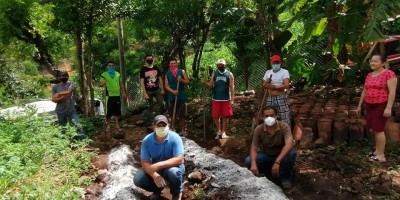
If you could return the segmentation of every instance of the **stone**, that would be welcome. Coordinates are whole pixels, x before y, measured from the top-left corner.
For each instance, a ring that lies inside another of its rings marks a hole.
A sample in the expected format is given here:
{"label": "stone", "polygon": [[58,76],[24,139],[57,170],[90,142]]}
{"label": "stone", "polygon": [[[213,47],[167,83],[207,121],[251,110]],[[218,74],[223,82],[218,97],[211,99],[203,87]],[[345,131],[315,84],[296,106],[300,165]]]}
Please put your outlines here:
{"label": "stone", "polygon": [[198,183],[202,182],[203,178],[204,179],[201,172],[199,171],[195,171],[191,173],[188,176],[188,178],[191,182]]}
{"label": "stone", "polygon": [[236,127],[232,127],[231,129],[230,127],[230,132],[233,133],[237,133],[237,128]]}

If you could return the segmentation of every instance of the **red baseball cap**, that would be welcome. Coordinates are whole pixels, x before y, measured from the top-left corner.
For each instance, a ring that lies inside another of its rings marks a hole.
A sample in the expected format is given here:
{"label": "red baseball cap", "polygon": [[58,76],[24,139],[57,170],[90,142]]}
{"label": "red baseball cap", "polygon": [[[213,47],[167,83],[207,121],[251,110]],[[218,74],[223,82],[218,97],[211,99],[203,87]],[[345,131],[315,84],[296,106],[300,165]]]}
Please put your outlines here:
{"label": "red baseball cap", "polygon": [[280,62],[281,61],[281,57],[278,55],[273,55],[271,58],[271,62],[275,62],[279,61]]}

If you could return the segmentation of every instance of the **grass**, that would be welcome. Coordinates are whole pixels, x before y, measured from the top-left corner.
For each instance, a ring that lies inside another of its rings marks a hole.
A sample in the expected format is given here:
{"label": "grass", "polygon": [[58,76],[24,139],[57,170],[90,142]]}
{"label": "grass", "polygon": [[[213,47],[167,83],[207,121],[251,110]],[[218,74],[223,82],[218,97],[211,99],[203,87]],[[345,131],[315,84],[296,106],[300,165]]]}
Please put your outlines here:
{"label": "grass", "polygon": [[60,128],[54,122],[54,117],[46,116],[36,117],[32,115],[17,118],[10,121],[0,120],[0,161],[0,199],[82,199],[85,192],[83,187],[91,183],[94,177],[86,176],[81,176],[89,170],[90,163],[95,154],[86,151],[85,147],[89,141],[75,142],[70,139],[76,134],[75,128],[69,126],[63,135]]}

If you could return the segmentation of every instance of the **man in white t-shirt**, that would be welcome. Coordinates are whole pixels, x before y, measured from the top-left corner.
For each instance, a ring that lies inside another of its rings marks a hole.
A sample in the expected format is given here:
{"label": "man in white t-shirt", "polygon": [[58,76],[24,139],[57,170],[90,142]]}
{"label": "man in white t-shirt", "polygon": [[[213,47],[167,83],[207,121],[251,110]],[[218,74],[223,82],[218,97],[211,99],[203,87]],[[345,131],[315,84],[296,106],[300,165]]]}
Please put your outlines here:
{"label": "man in white t-shirt", "polygon": [[271,62],[272,69],[266,71],[263,80],[263,87],[269,90],[269,94],[268,96],[266,105],[276,107],[278,108],[278,113],[280,120],[285,122],[291,124],[290,116],[290,112],[288,104],[285,90],[289,88],[290,78],[289,72],[285,69],[280,68],[282,63],[280,55],[274,55],[270,58]]}

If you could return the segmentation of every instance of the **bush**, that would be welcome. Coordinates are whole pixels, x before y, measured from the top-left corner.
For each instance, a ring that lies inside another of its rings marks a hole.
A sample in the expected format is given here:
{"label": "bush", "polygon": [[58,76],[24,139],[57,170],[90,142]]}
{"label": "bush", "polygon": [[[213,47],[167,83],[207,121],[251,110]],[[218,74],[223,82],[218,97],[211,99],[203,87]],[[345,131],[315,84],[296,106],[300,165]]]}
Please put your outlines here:
{"label": "bush", "polygon": [[94,154],[85,151],[86,141],[82,142],[72,143],[70,138],[77,134],[74,127],[68,127],[66,132],[63,135],[60,128],[54,124],[54,117],[46,115],[39,117],[30,116],[20,117],[9,121],[3,120],[0,121],[0,161],[0,199],[81,199],[85,192],[80,188],[90,183],[92,179],[90,177],[84,178],[79,178],[83,172],[87,171]]}

